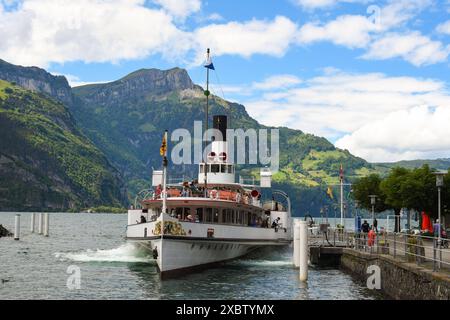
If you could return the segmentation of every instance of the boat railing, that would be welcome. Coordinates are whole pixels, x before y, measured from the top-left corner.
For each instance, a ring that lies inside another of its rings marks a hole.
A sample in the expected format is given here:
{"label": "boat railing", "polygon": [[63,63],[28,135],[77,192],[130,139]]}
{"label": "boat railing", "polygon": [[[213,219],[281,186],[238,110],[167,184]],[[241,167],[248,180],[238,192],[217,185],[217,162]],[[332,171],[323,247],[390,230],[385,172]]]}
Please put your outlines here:
{"label": "boat railing", "polygon": [[[251,195],[243,194],[242,193],[230,190],[226,190],[208,189],[208,197],[206,197],[203,191],[194,192],[191,190],[183,189],[179,187],[169,187],[167,190],[167,198],[185,198],[189,197],[200,198],[208,198],[214,200],[218,200],[233,201],[241,204],[254,205],[252,206],[262,207],[262,201],[257,198],[253,198]],[[162,199],[163,195],[163,191],[155,191],[151,189],[145,189],[138,193],[135,199],[135,207],[138,208],[141,202],[148,200],[157,200]]]}

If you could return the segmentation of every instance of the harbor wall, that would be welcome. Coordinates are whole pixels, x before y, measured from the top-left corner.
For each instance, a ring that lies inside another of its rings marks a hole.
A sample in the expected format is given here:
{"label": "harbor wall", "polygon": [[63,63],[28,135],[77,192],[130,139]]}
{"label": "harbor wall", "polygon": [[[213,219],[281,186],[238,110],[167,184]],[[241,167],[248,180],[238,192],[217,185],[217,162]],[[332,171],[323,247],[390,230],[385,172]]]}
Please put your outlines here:
{"label": "harbor wall", "polygon": [[348,248],[344,248],[340,257],[340,268],[344,271],[354,276],[365,283],[370,275],[367,273],[368,267],[372,265],[376,265],[380,268],[381,274],[381,292],[388,298],[406,300],[412,299],[417,300],[450,300],[450,277],[446,274],[430,270],[412,263],[408,263],[396,260],[392,257],[387,255],[373,254],[357,251]]}

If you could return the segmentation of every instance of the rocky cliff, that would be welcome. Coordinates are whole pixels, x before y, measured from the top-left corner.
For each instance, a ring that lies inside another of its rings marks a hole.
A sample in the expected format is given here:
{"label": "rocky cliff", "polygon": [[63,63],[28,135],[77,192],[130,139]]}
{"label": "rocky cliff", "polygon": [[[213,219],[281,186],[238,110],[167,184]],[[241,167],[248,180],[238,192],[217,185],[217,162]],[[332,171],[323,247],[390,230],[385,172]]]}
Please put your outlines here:
{"label": "rocky cliff", "polygon": [[18,85],[31,91],[44,93],[67,105],[71,105],[73,101],[71,89],[67,80],[64,76],[55,76],[42,69],[35,67],[23,67],[10,64],[0,59],[0,79],[2,79]]}
{"label": "rocky cliff", "polygon": [[110,165],[105,156],[78,130],[68,109],[62,104],[51,99],[46,95],[28,90],[0,79],[0,210],[44,210],[53,211],[73,209],[77,210],[100,205],[123,206],[128,205],[125,187],[118,171]]}

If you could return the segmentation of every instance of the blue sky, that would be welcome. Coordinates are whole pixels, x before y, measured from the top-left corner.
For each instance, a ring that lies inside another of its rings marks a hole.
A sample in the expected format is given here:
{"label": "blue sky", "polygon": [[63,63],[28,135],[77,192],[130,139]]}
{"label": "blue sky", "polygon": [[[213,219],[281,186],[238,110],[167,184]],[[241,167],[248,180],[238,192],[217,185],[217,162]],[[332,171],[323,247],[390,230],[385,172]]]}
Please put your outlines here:
{"label": "blue sky", "polygon": [[40,66],[55,74],[65,74],[73,85],[116,80],[140,68],[155,68],[166,69],[179,66],[187,69],[194,82],[204,86],[205,72],[202,63],[206,47],[211,47],[216,73],[211,76],[213,93],[245,105],[250,115],[265,125],[287,126],[325,137],[337,145],[371,161],[394,161],[406,159],[450,157],[450,93],[449,89],[450,23],[450,1],[444,0],[263,0],[220,1],[216,0],[78,0],[0,0],[0,32],[8,36],[0,44],[0,58],[16,64]]}

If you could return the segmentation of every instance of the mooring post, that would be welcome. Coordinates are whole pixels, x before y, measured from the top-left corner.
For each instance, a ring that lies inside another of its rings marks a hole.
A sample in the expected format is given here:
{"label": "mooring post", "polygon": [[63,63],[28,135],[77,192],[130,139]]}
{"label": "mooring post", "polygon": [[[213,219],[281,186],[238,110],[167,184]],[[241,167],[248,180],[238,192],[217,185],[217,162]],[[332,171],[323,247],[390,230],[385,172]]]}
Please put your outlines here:
{"label": "mooring post", "polygon": [[35,229],[35,213],[31,213],[30,229],[31,233],[34,233]]}
{"label": "mooring post", "polygon": [[305,221],[299,221],[299,232],[300,236],[299,251],[299,275],[300,281],[307,281],[308,275],[308,231],[307,222]]}
{"label": "mooring post", "polygon": [[436,252],[436,238],[433,238],[433,271],[436,271],[437,269],[437,263],[436,259],[437,261]]}
{"label": "mooring post", "polygon": [[295,267],[299,267],[299,260],[300,240],[300,225],[298,220],[294,220],[294,232],[293,251],[293,259],[294,265]]}
{"label": "mooring post", "polygon": [[44,236],[47,237],[49,236],[49,215],[50,214],[46,213],[44,215]]}
{"label": "mooring post", "polygon": [[405,232],[404,239],[404,246],[405,256],[405,260],[408,260],[409,256],[408,249],[408,237],[406,233]]}
{"label": "mooring post", "polygon": [[42,234],[43,232],[43,220],[42,213],[39,213],[38,216],[38,234]]}
{"label": "mooring post", "polygon": [[19,240],[20,238],[20,214],[16,214],[15,219],[15,225],[14,236],[14,240]]}
{"label": "mooring post", "polygon": [[394,246],[393,255],[395,259],[396,257],[396,234],[394,230]]}

